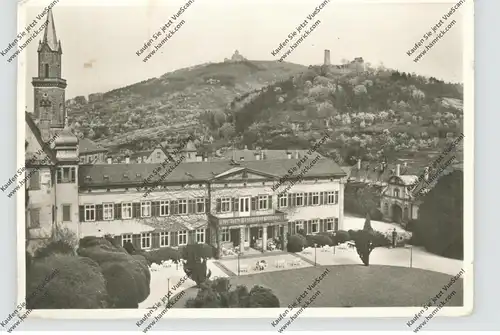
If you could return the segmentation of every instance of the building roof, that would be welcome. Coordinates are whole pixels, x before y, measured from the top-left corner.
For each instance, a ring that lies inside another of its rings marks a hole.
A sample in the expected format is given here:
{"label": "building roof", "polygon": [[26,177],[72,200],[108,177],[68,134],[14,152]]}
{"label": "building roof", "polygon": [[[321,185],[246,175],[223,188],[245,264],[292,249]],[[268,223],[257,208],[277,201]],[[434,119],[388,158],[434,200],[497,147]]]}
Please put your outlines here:
{"label": "building roof", "polygon": [[[135,163],[127,164],[106,164],[88,165],[80,166],[79,171],[79,185],[83,187],[88,187],[95,186],[99,187],[127,185],[142,186],[145,180],[149,178],[149,184],[155,184],[161,177],[163,183],[187,183],[204,182],[212,180],[217,176],[229,170],[235,171],[234,167],[244,167],[251,171],[257,171],[267,175],[275,176],[278,179],[286,175],[290,169],[296,167],[299,160],[293,159],[259,161],[237,162],[238,166],[228,161],[204,162],[187,162],[181,163],[176,167],[167,175],[165,175],[173,165],[169,164],[162,168],[160,163],[146,164]],[[319,159],[308,171],[304,173],[304,177],[342,177],[346,175],[345,173],[336,163],[329,159]],[[309,165],[311,158],[308,158],[297,170],[294,175],[299,174],[304,167]],[[156,168],[157,173],[154,172]]]}
{"label": "building roof", "polygon": [[83,138],[79,140],[79,153],[84,155],[87,154],[98,153],[103,152],[107,152],[107,149],[106,149],[102,147],[98,144],[86,138]]}
{"label": "building roof", "polygon": [[301,158],[307,155],[308,150],[254,150],[245,149],[241,150],[227,150],[226,152],[222,153],[222,157],[219,157],[219,159],[224,159],[229,160],[234,158],[235,161],[240,161],[242,157],[244,161],[253,161],[257,160],[255,155],[259,156],[259,160],[271,160],[288,159],[288,153],[291,153],[293,158]]}
{"label": "building roof", "polygon": [[59,134],[55,141],[55,146],[77,146],[78,144],[78,139],[71,131],[68,127],[65,127]]}
{"label": "building roof", "polygon": [[[25,112],[25,120],[28,126],[38,142],[47,156],[51,158],[52,162],[54,163],[57,161],[55,152],[53,151],[47,143],[43,141],[41,133],[38,127],[37,126],[29,113]],[[26,152],[25,155],[25,160],[29,160],[33,158],[33,153],[30,153]]]}

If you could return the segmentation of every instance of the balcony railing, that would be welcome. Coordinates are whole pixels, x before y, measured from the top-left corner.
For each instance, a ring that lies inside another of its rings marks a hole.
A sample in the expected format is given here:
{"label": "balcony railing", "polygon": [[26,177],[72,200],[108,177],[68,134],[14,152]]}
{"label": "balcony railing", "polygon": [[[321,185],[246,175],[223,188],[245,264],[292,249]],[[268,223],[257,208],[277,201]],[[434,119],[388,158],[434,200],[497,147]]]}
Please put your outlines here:
{"label": "balcony railing", "polygon": [[282,223],[287,222],[286,213],[276,211],[272,214],[249,216],[239,217],[221,218],[209,213],[209,220],[217,223],[222,226],[243,225],[254,224],[275,223],[282,222]]}

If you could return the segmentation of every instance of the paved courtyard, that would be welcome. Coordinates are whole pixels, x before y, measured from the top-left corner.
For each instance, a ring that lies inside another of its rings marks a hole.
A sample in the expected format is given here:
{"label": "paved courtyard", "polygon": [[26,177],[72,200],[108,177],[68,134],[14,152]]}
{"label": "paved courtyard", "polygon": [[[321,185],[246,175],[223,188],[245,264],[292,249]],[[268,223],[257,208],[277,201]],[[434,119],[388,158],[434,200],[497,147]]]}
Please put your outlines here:
{"label": "paved courtyard", "polygon": [[[139,304],[139,309],[145,309],[149,308],[154,304],[161,300],[161,298],[167,295],[168,289],[168,284],[171,287],[175,286],[185,275],[184,270],[180,264],[177,268],[175,264],[169,268],[163,268],[159,271],[151,271],[150,294],[146,300]],[[219,267],[215,265],[213,260],[207,260],[207,268],[211,270],[212,274],[211,277],[228,277]],[[172,292],[172,296],[182,291],[183,290],[196,285],[194,281],[187,279],[178,289]]]}
{"label": "paved courtyard", "polygon": [[[240,259],[240,269],[246,266],[249,270],[245,273],[240,271],[240,275],[244,275],[276,271],[280,271],[286,269],[294,269],[307,267],[313,265],[304,260],[292,254],[281,254],[277,255],[267,254],[259,255],[253,257]],[[238,259],[223,259],[218,261],[220,264],[235,275],[238,275]],[[264,270],[256,270],[256,263],[261,260],[265,260],[268,265]],[[284,263],[284,267],[276,267],[276,261],[280,261]],[[292,265],[291,262],[298,262],[299,264]]]}

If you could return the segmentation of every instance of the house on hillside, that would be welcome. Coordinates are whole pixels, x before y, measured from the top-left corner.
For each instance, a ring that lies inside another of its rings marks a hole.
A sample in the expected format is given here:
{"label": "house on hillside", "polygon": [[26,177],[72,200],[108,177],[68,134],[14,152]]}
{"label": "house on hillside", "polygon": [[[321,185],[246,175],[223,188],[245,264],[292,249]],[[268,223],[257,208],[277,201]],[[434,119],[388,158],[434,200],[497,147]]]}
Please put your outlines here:
{"label": "house on hillside", "polygon": [[79,140],[79,159],[81,163],[88,164],[104,163],[105,161],[108,150],[105,148],[88,139],[84,138]]}
{"label": "house on hillside", "polygon": [[294,159],[300,159],[307,155],[308,156],[312,156],[307,154],[308,150],[272,150],[264,149],[252,150],[248,149],[238,150],[231,150],[231,149],[222,153],[216,160],[228,160],[243,161],[266,160]]}
{"label": "house on hillside", "polygon": [[189,140],[183,148],[179,147],[179,145],[173,144],[157,145],[153,150],[149,150],[137,152],[133,153],[130,157],[130,162],[135,163],[152,163],[150,164],[160,163],[164,162],[170,156],[176,159],[181,158],[179,157],[184,156],[183,161],[188,162],[203,161],[204,156],[200,153],[198,153],[197,149],[193,141]]}

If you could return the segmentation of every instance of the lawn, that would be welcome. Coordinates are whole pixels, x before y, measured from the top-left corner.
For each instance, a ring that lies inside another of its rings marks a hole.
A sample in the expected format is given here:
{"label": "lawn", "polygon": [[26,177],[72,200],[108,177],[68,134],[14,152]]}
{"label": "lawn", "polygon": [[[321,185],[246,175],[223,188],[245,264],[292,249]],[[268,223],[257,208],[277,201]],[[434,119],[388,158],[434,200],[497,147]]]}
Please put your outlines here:
{"label": "lawn", "polygon": [[[308,293],[306,299],[314,294],[316,288],[320,293],[309,307],[412,307],[421,306],[439,293],[443,286],[449,283],[452,276],[440,273],[420,269],[378,265],[371,265],[367,267],[362,265],[337,265],[335,266],[322,266],[263,273],[230,278],[231,284],[236,285],[242,284],[250,288],[256,285],[261,285],[272,289],[280,301],[280,305],[284,307],[293,302],[320,275],[328,268],[330,271],[313,290]],[[445,306],[463,306],[463,279],[458,279],[447,292],[443,291],[441,298],[443,299],[454,289],[456,293]]]}

